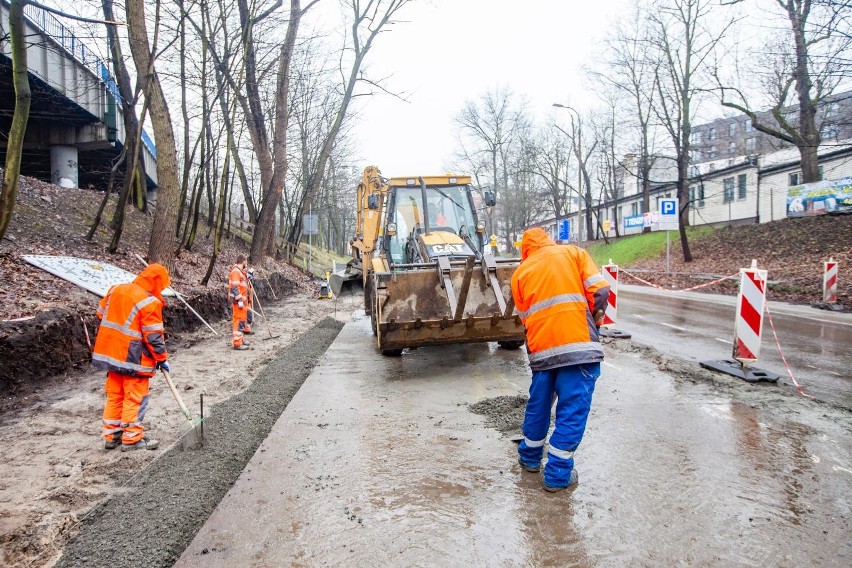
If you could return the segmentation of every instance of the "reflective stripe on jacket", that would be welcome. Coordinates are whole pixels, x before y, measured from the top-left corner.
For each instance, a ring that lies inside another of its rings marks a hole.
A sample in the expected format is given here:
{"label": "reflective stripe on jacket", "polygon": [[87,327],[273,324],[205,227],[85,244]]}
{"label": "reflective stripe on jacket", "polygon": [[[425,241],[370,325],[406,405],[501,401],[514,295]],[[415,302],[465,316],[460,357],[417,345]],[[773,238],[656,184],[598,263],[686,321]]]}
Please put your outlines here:
{"label": "reflective stripe on jacket", "polygon": [[603,361],[603,354],[593,316],[597,310],[605,310],[608,301],[609,287],[587,252],[579,247],[558,245],[540,227],[524,231],[521,245],[522,261],[512,276],[511,287],[516,308],[526,328],[526,338],[530,367],[535,371]]}
{"label": "reflective stripe on jacket", "polygon": [[248,284],[246,275],[238,265],[233,265],[229,274],[228,291],[229,300],[233,303],[240,301],[246,302],[248,298]]}
{"label": "reflective stripe on jacket", "polygon": [[165,343],[162,311],[163,303],[158,297],[163,289],[170,284],[167,272],[161,265],[151,264],[133,282],[112,287],[100,302],[97,311],[100,323],[93,351],[93,365],[97,368],[137,377],[150,377],[154,375],[156,363],[167,359],[168,355]]}

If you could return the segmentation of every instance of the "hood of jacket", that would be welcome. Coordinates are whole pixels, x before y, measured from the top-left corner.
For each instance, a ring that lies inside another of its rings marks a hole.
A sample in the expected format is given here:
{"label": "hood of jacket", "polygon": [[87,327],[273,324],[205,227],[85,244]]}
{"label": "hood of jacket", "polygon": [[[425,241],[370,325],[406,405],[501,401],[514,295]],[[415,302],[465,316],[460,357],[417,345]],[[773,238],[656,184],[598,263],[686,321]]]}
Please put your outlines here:
{"label": "hood of jacket", "polygon": [[536,227],[534,228],[528,229],[523,233],[521,247],[521,257],[523,261],[531,254],[542,247],[549,246],[555,246],[556,243],[553,240],[543,229]]}
{"label": "hood of jacket", "polygon": [[161,292],[172,284],[166,267],[158,263],[151,263],[134,279],[134,283],[138,285],[164,303]]}

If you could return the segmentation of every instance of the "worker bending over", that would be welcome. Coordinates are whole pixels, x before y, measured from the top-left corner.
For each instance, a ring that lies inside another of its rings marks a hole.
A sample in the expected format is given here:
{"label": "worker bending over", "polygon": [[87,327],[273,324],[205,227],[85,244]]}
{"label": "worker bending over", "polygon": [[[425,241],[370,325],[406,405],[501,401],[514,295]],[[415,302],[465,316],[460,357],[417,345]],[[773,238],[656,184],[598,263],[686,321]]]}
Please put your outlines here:
{"label": "worker bending over", "polygon": [[514,302],[525,328],[529,362],[533,374],[523,427],[523,439],[518,447],[520,465],[528,472],[540,471],[551,415],[551,408],[556,395],[555,428],[548,442],[548,456],[544,471],[544,489],[552,493],[573,486],[578,482],[573,456],[583,436],[595,385],[604,355],[597,331],[608,303],[609,287],[587,252],[579,247],[557,245],[540,227],[524,231],[521,247],[522,262],[513,274],[511,285]]}
{"label": "worker bending over", "polygon": [[105,450],[114,449],[121,443],[122,451],[138,449],[156,449],[159,441],[145,437],[142,422],[148,406],[149,394],[149,380],[159,368],[169,371],[162,313],[164,303],[161,293],[171,283],[167,269],[161,264],[154,263],[147,266],[132,282],[113,286],[99,304],[97,311],[100,323],[92,355],[94,367],[108,371],[105,388],[107,398],[103,413],[103,433]]}

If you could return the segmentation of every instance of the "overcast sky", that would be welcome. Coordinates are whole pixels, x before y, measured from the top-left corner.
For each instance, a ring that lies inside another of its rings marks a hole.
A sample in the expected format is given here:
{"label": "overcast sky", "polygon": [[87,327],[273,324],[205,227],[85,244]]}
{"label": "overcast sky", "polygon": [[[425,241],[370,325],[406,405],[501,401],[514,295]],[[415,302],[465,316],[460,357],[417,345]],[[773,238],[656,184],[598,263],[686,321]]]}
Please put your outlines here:
{"label": "overcast sky", "polygon": [[475,100],[489,90],[506,87],[527,100],[531,111],[543,119],[555,101],[581,109],[594,103],[583,91],[584,77],[580,69],[609,28],[609,22],[620,15],[630,13],[632,3],[626,0],[419,0],[406,8],[399,19],[408,20],[393,27],[393,31],[380,36],[368,56],[367,67],[371,78],[393,76],[384,85],[393,92],[407,92],[407,103],[388,95],[361,98],[357,104],[360,120],[356,130],[357,141],[356,152],[365,164],[377,165],[386,176],[443,173],[456,144],[452,118],[467,100]]}

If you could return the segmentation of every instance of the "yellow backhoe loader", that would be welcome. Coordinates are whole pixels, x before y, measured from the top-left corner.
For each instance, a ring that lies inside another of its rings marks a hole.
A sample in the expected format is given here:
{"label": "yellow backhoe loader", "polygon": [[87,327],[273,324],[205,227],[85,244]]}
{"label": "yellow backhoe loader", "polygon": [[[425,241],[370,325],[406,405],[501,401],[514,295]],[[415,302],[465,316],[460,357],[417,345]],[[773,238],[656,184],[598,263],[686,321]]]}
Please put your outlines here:
{"label": "yellow backhoe loader", "polygon": [[366,314],[370,315],[379,350],[386,355],[399,355],[404,348],[457,343],[497,341],[503,348],[516,349],[524,344],[524,329],[514,309],[510,286],[511,276],[521,259],[495,257],[488,246],[485,220],[479,215],[482,210],[495,204],[493,193],[479,194],[472,189],[470,177],[449,175],[416,177],[383,178],[378,168],[369,165],[364,171],[362,180],[357,189],[356,235],[350,242],[354,257],[344,269],[333,273],[330,279],[332,292],[338,297],[346,283],[356,281],[363,285]]}

